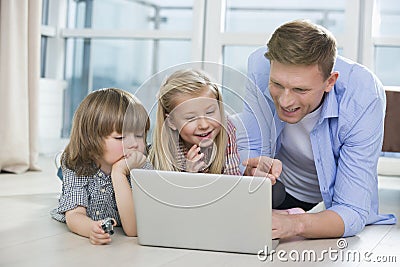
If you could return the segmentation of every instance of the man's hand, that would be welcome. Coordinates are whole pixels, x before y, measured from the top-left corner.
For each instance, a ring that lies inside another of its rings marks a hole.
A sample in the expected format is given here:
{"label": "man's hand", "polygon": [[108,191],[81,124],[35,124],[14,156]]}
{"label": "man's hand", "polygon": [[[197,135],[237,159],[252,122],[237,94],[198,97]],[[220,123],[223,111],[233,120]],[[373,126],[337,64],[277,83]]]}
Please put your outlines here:
{"label": "man's hand", "polygon": [[276,180],[280,175],[282,171],[282,165],[281,161],[277,159],[273,159],[265,156],[259,156],[261,157],[251,158],[247,160],[242,163],[246,168],[244,172],[244,175],[251,176],[266,177],[270,179],[273,185],[274,183],[275,185]]}
{"label": "man's hand", "polygon": [[300,231],[296,228],[300,228],[299,221],[294,217],[297,215],[288,215],[286,211],[277,211],[273,210],[272,217],[272,237],[273,239],[278,238],[283,238],[290,237],[298,235]]}

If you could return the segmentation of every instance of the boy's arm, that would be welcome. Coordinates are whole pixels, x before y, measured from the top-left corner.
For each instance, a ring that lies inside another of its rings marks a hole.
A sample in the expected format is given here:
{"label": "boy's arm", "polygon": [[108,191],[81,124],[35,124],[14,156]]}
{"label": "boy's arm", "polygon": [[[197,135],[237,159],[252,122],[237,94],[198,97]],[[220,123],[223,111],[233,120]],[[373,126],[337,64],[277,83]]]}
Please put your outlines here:
{"label": "boy's arm", "polygon": [[134,208],[134,204],[133,200],[132,191],[126,175],[121,171],[117,170],[117,168],[113,167],[111,175],[117,206],[121,221],[122,227],[124,231],[127,236],[137,236],[136,223],[136,218]]}
{"label": "boy's arm", "polygon": [[124,231],[127,236],[137,236],[136,222],[136,218],[133,199],[132,190],[128,181],[127,176],[129,175],[130,169],[135,168],[139,168],[145,164],[146,157],[140,152],[135,151],[127,157],[120,160],[113,165],[111,175],[117,206],[121,221],[122,227]]}
{"label": "boy's arm", "polygon": [[101,227],[101,221],[94,221],[87,216],[85,207],[80,206],[76,208],[65,213],[66,221],[68,227],[70,231],[82,236],[87,237],[92,244],[97,245],[110,243],[111,239],[109,234],[104,232],[104,231]]}

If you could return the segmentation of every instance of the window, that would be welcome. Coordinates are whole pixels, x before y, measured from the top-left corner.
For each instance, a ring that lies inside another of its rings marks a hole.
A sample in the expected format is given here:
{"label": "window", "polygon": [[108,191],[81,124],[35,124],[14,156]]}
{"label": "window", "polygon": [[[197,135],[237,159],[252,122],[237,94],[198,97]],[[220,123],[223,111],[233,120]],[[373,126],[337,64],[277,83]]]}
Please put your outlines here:
{"label": "window", "polygon": [[214,62],[228,67],[207,69],[210,65],[203,64],[204,69],[221,82],[224,95],[236,112],[242,110],[239,97],[244,95],[244,78],[247,71],[247,57],[256,48],[265,44],[273,30],[285,21],[304,18],[322,25],[332,31],[337,39],[340,54],[370,67],[387,86],[400,86],[400,27],[400,7],[397,0],[354,0],[350,1],[312,0],[283,0],[279,1],[267,0],[182,0],[61,0],[55,1],[43,0],[42,41],[42,58],[41,75],[44,81],[49,80],[56,81],[61,89],[63,102],[60,106],[60,129],[56,131],[61,137],[68,138],[73,114],[79,103],[90,91],[105,87],[118,87],[134,92],[149,77],[174,65],[196,61]]}
{"label": "window", "polygon": [[68,137],[71,127],[72,117],[81,100],[91,91],[106,87],[118,87],[133,93],[150,76],[167,67],[192,60],[193,28],[193,1],[186,1],[178,0],[165,2],[161,1],[108,0],[100,1],[85,0],[81,1],[68,0],[68,17],[67,28],[62,32],[66,42],[65,78],[68,83],[66,93],[64,113],[64,120],[62,132],[63,137]]}
{"label": "window", "polygon": [[277,26],[295,18],[306,18],[331,30],[336,35],[344,32],[345,18],[345,0],[335,1],[326,1],[302,0],[270,1],[254,0],[250,1],[228,0],[226,6],[226,32],[272,32]]}
{"label": "window", "polygon": [[374,57],[375,66],[374,70],[377,75],[382,81],[385,86],[400,86],[400,76],[398,75],[400,72],[400,26],[400,6],[397,1],[391,0],[377,0],[375,3],[374,26],[376,27],[372,29],[374,44],[374,51],[375,59]]}

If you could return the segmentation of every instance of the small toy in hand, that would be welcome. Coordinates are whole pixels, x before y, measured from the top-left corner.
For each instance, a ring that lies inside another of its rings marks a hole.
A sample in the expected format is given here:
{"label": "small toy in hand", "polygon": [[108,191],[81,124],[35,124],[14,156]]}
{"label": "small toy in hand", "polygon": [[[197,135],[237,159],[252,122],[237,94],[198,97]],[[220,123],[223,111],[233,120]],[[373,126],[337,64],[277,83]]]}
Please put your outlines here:
{"label": "small toy in hand", "polygon": [[104,219],[101,225],[102,228],[105,232],[111,234],[109,235],[113,235],[114,232],[113,227],[115,223],[114,219],[110,218],[105,218],[107,219]]}

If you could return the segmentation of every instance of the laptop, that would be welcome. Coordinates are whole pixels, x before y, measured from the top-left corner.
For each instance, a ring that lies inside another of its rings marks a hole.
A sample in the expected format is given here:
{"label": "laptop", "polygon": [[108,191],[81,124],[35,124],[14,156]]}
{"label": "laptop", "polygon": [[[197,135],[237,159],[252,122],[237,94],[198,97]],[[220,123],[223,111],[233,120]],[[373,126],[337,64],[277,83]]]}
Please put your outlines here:
{"label": "laptop", "polygon": [[135,169],[131,171],[132,188],[136,214],[138,239],[139,245],[193,249],[256,254],[262,250],[267,252],[275,249],[278,244],[278,240],[272,240],[271,213],[271,183],[269,179],[258,177],[196,173]]}

